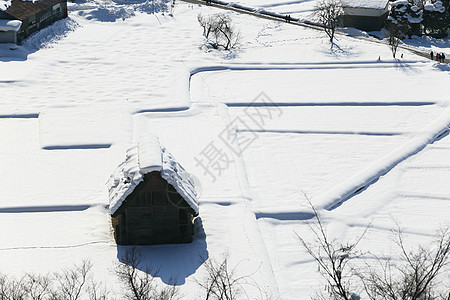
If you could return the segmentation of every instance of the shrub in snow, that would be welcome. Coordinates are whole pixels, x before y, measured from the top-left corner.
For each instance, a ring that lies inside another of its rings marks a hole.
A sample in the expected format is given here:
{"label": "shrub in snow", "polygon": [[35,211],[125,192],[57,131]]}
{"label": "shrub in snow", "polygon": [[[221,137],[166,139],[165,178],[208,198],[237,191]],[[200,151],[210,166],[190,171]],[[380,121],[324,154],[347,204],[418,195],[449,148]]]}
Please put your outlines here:
{"label": "shrub in snow", "polygon": [[37,299],[44,300],[55,300],[96,299],[101,299],[105,300],[108,294],[102,284],[94,282],[91,271],[92,265],[89,261],[83,261],[81,265],[76,265],[70,268],[66,268],[61,272],[56,273],[52,275],[38,275],[29,273],[18,280],[4,275],[0,275],[0,299],[11,300],[33,300]]}
{"label": "shrub in snow", "polygon": [[[272,299],[269,294],[260,288],[257,282],[253,280],[252,275],[254,274],[244,275],[238,275],[237,269],[240,267],[240,263],[235,266],[230,266],[229,256],[226,252],[221,260],[217,260],[210,258],[206,259],[202,257],[201,260],[204,261],[203,266],[205,269],[205,275],[199,280],[195,279],[202,292],[202,297],[196,299],[216,300],[261,299]],[[248,292],[251,288],[255,288],[259,296],[255,294],[251,298]]]}
{"label": "shrub in snow", "polygon": [[239,31],[234,25],[230,17],[224,14],[216,14],[208,16],[204,16],[199,13],[198,18],[198,23],[202,26],[203,30],[203,34],[206,39],[206,45],[211,47],[215,49],[220,49],[229,50],[238,47],[240,42],[241,36]]}
{"label": "shrub in snow", "polygon": [[306,223],[312,236],[309,241],[297,233],[297,236],[303,248],[314,260],[318,265],[318,270],[325,281],[325,291],[318,293],[314,299],[327,300],[358,300],[362,299],[375,300],[450,300],[450,294],[450,243],[450,227],[445,228],[437,233],[433,242],[425,246],[420,245],[411,250],[406,248],[403,231],[397,223],[396,241],[398,248],[398,257],[388,256],[379,257],[369,252],[375,258],[375,262],[365,254],[361,254],[356,248],[367,232],[368,226],[354,242],[347,244],[343,244],[338,240],[329,237],[326,226],[318,212],[309,199],[305,196],[312,210],[313,220]]}
{"label": "shrub in snow", "polygon": [[426,246],[419,246],[413,250],[406,249],[403,233],[400,227],[398,227],[396,243],[400,251],[400,255],[399,259],[390,257],[375,257],[379,265],[375,266],[367,264],[367,269],[357,273],[364,285],[365,291],[369,300],[396,300],[400,299],[411,300],[446,300],[450,299],[450,287],[445,280],[445,273],[450,271],[448,268],[450,261],[450,232],[448,228],[437,233],[434,243]]}
{"label": "shrub in snow", "polygon": [[92,271],[92,264],[88,261],[84,261],[79,265],[64,269],[60,272],[46,275],[39,275],[28,273],[18,280],[6,275],[0,274],[0,300],[72,300],[85,299],[94,300],[125,299],[148,300],[154,299],[163,300],[179,300],[178,289],[175,285],[160,285],[150,273],[141,272],[137,269],[142,257],[134,246],[125,252],[121,262],[117,264],[115,271],[117,277],[124,285],[122,292],[124,297],[117,298],[114,294],[112,290],[108,290],[105,285],[100,282],[95,281]]}

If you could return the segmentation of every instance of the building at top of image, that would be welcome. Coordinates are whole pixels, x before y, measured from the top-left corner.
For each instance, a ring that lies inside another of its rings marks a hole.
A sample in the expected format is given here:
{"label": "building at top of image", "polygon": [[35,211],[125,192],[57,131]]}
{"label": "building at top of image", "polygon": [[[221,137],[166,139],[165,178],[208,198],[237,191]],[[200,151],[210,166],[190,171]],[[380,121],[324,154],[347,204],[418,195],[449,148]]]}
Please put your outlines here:
{"label": "building at top of image", "polygon": [[340,25],[343,27],[351,27],[366,31],[377,31],[382,29],[388,16],[389,12],[389,0],[344,0],[343,3],[344,14],[343,14]]}
{"label": "building at top of image", "polygon": [[33,33],[51,24],[56,21],[64,18],[68,16],[67,7],[67,0],[35,0],[31,1],[15,0],[8,1],[0,0],[0,43],[13,43],[20,44],[29,36]]}

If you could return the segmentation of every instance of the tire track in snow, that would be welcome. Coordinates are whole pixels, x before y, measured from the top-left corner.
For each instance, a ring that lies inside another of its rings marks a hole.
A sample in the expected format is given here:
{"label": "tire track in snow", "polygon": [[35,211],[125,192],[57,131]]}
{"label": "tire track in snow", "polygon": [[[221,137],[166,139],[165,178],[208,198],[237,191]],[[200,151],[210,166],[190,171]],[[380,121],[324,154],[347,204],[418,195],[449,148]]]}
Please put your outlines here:
{"label": "tire track in snow", "polygon": [[95,241],[78,244],[71,245],[51,246],[24,246],[18,247],[0,248],[0,251],[5,251],[24,250],[47,249],[63,249],[74,248],[78,248],[91,245],[100,244],[108,244],[116,246],[115,242],[105,240],[103,241]]}

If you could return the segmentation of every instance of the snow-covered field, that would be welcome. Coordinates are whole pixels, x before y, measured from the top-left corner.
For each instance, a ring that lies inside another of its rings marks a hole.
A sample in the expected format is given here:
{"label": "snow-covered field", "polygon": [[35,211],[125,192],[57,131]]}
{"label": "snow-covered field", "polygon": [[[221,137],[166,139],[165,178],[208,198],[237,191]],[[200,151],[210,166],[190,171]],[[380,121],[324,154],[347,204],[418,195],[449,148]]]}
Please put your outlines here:
{"label": "snow-covered field", "polygon": [[[147,134],[158,135],[161,142],[198,181],[200,212],[193,244],[141,247],[147,262],[160,267],[160,279],[166,283],[174,276],[186,300],[202,294],[195,281],[204,275],[199,256],[219,259],[228,251],[231,264],[239,264],[238,275],[251,275],[261,289],[277,299],[306,299],[322,288],[316,266],[302,248],[294,233],[310,237],[305,221],[311,218],[303,192],[319,207],[331,234],[344,241],[358,235],[370,221],[373,225],[360,247],[379,253],[389,252],[391,231],[397,220],[413,242],[429,242],[438,226],[450,225],[450,135],[450,68],[402,50],[404,59],[394,61],[387,46],[339,36],[335,47],[331,48],[323,32],[229,12],[242,34],[241,49],[226,53],[202,50],[202,33],[196,15],[219,12],[213,8],[177,2],[173,15],[149,14],[144,3],[88,3],[71,5],[69,17],[40,32],[14,51],[7,45],[0,45],[0,175],[3,180],[0,196],[0,272],[19,276],[25,272],[48,273],[90,258],[96,277],[112,286],[116,280],[111,270],[125,248],[115,245],[108,210],[109,200],[105,183],[125,157],[125,151]],[[284,14],[308,11],[312,1],[289,3],[258,2],[258,6],[279,7]],[[220,153],[222,169],[202,168],[197,161],[206,161],[205,150],[213,147]],[[450,42],[447,38],[440,43],[423,41],[417,46],[450,49]],[[260,293],[253,286],[247,286],[251,298]],[[228,133],[235,128],[238,139]]]}

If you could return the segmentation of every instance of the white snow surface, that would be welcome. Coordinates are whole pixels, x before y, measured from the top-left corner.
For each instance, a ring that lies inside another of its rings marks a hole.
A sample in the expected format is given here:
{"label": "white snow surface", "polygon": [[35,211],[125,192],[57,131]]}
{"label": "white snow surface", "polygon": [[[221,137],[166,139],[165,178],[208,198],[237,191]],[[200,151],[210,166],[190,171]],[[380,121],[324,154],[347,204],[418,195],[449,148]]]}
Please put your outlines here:
{"label": "white snow surface", "polygon": [[171,184],[195,212],[199,213],[194,182],[190,175],[185,170],[165,148],[160,146],[158,137],[146,137],[145,139],[141,139],[137,145],[127,150],[126,159],[123,163],[119,165],[115,172],[110,178],[107,184],[110,200],[110,211],[113,215],[121,205],[128,195],[130,195],[139,183],[143,181],[143,176],[148,173],[155,171],[161,172],[161,176],[170,184]]}
{"label": "white snow surface", "polygon": [[[349,7],[360,8],[370,9],[383,10],[386,8],[389,2],[388,0],[344,0],[343,2],[345,6]],[[403,0],[398,0],[401,1]]]}
{"label": "white snow surface", "polygon": [[[23,23],[19,20],[8,20],[0,19],[0,31],[15,31],[15,32],[19,31],[20,28],[22,24]],[[1,9],[1,5],[0,7]]]}
{"label": "white snow surface", "polygon": [[[396,228],[395,219],[404,227],[407,247],[430,243],[437,228],[450,225],[450,137],[448,133],[450,118],[450,66],[399,49],[395,60],[386,45],[339,35],[333,48],[324,32],[177,1],[172,16],[142,12],[144,3],[89,2],[69,3],[69,18],[57,22],[32,36],[21,46],[0,45],[0,176],[4,180],[0,192],[0,256],[1,272],[18,278],[27,273],[48,274],[89,259],[93,264],[95,278],[104,282],[120,300],[122,288],[111,269],[127,248],[115,245],[108,206],[110,198],[105,182],[118,169],[109,184],[116,186],[122,198],[142,177],[141,170],[162,170],[162,175],[175,182],[187,198],[195,190],[182,175],[184,171],[165,149],[169,149],[194,179],[199,210],[193,244],[142,246],[143,263],[158,267],[157,284],[167,284],[174,278],[184,299],[199,299],[203,292],[195,282],[207,274],[199,255],[219,260],[226,252],[237,276],[250,276],[258,286],[244,286],[250,298],[259,298],[262,290],[275,299],[310,300],[323,286],[316,264],[300,245],[296,233],[308,240],[314,239],[306,224],[312,216],[304,198],[304,192],[318,208],[330,236],[345,244],[364,231],[370,221],[373,227],[359,245],[362,252],[369,251],[381,257],[393,248],[391,230]],[[228,52],[202,49],[202,28],[198,25],[197,14],[228,13],[242,33],[241,49]],[[287,2],[271,0],[245,0],[246,4],[279,12],[295,11],[300,17],[308,14],[316,1]],[[423,37],[404,41],[427,52],[450,52],[450,40]],[[209,169],[203,169],[198,162],[208,163],[211,153],[205,149],[217,150]],[[159,138],[159,150],[155,140],[139,146],[149,133]],[[132,176],[129,184],[124,183],[125,173]]]}

